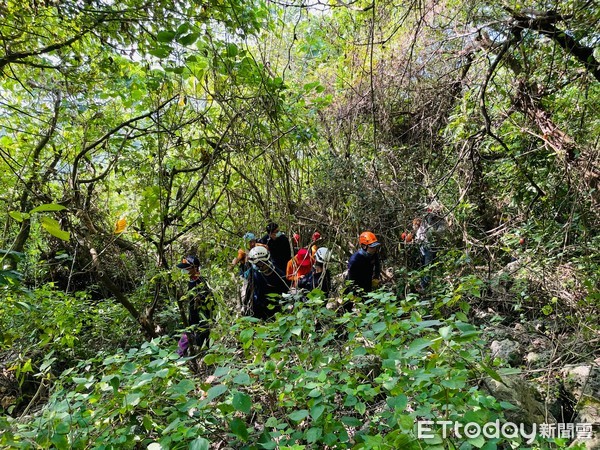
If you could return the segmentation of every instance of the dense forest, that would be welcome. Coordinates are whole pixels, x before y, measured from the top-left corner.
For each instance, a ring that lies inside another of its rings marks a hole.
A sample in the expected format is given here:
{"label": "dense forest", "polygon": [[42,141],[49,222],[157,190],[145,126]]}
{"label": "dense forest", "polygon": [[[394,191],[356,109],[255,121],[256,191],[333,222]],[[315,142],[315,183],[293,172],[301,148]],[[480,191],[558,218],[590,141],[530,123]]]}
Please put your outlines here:
{"label": "dense forest", "polygon": [[[499,0],[255,0],[240,2],[228,0],[0,0],[0,207],[3,212],[0,259],[0,447],[10,449],[501,449],[600,448],[600,5],[592,0],[533,1]],[[249,232],[261,237],[273,221],[297,248],[326,247],[332,290],[294,290],[272,299],[281,311],[265,321],[246,312],[245,281],[233,263]],[[210,343],[178,355],[178,342],[188,322],[188,274],[176,266],[189,255],[196,256],[210,294]],[[355,296],[346,289],[347,260],[359,250],[364,230],[377,235],[381,274],[371,293]],[[433,216],[444,225],[434,234],[436,257],[425,266],[412,219]]]}

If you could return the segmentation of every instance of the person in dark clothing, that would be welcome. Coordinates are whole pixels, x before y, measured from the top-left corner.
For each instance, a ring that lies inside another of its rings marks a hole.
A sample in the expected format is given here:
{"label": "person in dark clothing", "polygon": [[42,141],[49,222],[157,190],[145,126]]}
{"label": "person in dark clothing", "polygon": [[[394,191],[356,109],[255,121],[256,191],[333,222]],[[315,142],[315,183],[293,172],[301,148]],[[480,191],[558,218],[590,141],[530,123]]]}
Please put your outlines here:
{"label": "person in dark clothing", "polygon": [[292,249],[289,241],[286,235],[282,233],[276,223],[271,222],[267,225],[266,230],[267,234],[261,238],[258,242],[267,246],[270,253],[270,256],[274,264],[279,270],[285,274],[288,261],[292,258]]}
{"label": "person in dark clothing", "polygon": [[288,287],[284,272],[273,265],[268,248],[260,246],[255,246],[248,254],[248,260],[252,265],[248,278],[248,284],[245,298],[250,304],[252,316],[261,319],[270,319],[277,312],[281,312],[281,305],[279,301],[268,294],[276,294],[280,295],[288,291]]}
{"label": "person in dark clothing", "polygon": [[315,262],[311,271],[311,272],[301,279],[298,284],[298,288],[310,291],[314,289],[319,289],[325,293],[325,298],[329,297],[331,290],[331,276],[329,271],[326,267],[330,259],[331,253],[326,247],[320,247],[315,254]]}
{"label": "person in dark clothing", "polygon": [[182,259],[181,263],[177,264],[177,267],[187,271],[189,276],[188,287],[188,291],[184,297],[189,299],[187,323],[186,325],[189,331],[184,332],[179,342],[179,348],[178,353],[182,356],[188,353],[190,344],[198,347],[199,349],[206,345],[208,348],[210,329],[210,321],[212,317],[213,309],[213,303],[210,295],[211,293],[205,278],[201,276],[199,271],[200,265],[199,259],[193,255],[189,255]]}
{"label": "person in dark clothing", "polygon": [[379,284],[379,278],[381,270],[380,261],[378,253],[381,244],[372,232],[366,231],[359,236],[360,249],[351,256],[348,262],[348,271],[346,281],[350,283],[346,293],[352,293],[359,297],[377,288]]}

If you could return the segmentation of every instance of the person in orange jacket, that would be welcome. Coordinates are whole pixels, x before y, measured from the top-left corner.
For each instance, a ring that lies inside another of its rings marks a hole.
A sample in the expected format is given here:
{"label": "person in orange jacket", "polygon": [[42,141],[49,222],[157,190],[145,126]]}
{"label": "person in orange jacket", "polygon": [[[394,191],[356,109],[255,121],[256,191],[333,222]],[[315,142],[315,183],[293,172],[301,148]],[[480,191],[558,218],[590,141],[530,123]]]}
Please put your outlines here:
{"label": "person in orange jacket", "polygon": [[298,281],[310,272],[312,265],[312,261],[308,251],[306,248],[301,248],[296,255],[290,259],[287,265],[286,273],[286,277],[291,283],[291,287],[297,287]]}

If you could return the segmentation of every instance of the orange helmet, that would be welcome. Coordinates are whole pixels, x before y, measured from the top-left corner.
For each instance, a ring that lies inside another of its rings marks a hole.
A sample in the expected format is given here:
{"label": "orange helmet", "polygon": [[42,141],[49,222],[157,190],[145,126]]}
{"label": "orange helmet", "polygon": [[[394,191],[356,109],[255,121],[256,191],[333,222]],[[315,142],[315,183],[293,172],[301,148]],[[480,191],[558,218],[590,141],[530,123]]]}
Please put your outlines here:
{"label": "orange helmet", "polygon": [[379,244],[375,234],[369,231],[362,232],[359,238],[359,242],[361,245],[374,246],[371,244]]}

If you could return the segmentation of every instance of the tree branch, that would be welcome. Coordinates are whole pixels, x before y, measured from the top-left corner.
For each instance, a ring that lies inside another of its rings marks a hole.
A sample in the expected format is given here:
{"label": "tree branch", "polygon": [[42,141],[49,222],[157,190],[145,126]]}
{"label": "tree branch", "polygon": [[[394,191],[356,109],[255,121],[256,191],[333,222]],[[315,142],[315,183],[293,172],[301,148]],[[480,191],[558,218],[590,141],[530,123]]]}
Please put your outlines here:
{"label": "tree branch", "polygon": [[0,60],[0,70],[7,65],[32,56],[36,56],[48,53],[68,46],[79,40],[104,20],[104,16],[101,16],[87,29],[65,41],[49,45],[40,49],[29,52],[21,52],[11,53],[9,50]]}
{"label": "tree branch", "polygon": [[552,12],[541,14],[537,17],[533,17],[517,13],[516,11],[506,8],[511,14],[514,20],[514,26],[523,29],[528,29],[536,31],[543,35],[547,36],[558,44],[569,54],[573,56],[582,63],[585,68],[600,82],[600,61],[596,60],[594,56],[594,48],[585,46],[580,43],[566,32],[556,28],[555,23],[560,20],[564,20],[562,16]]}
{"label": "tree branch", "polygon": [[120,124],[106,133],[100,138],[87,146],[77,154],[73,162],[73,168],[71,178],[71,182],[74,188],[77,183],[78,163],[87,153],[95,148],[108,139],[117,132],[123,128],[142,119],[149,117],[159,111],[176,98],[178,96],[174,96],[164,102],[155,109],[139,116],[130,119]]}

